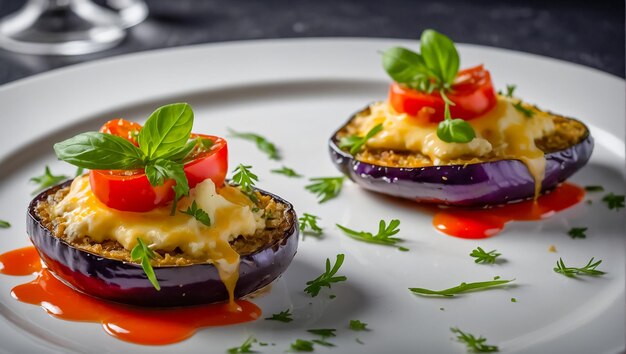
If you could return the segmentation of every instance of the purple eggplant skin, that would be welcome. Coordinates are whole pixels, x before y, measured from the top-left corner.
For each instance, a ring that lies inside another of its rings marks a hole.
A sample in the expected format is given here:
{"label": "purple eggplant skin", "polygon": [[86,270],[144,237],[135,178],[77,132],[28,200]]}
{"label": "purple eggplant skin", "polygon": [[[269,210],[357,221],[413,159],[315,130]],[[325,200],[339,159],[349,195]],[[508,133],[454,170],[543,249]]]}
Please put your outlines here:
{"label": "purple eggplant skin", "polygon": [[[206,263],[181,266],[171,266],[153,267],[161,288],[160,292],[156,290],[148,280],[141,266],[137,264],[108,258],[76,248],[55,236],[42,223],[35,210],[38,202],[57,190],[70,185],[71,180],[38,194],[31,202],[27,214],[27,233],[43,261],[51,272],[60,280],[76,290],[98,298],[123,304],[152,307],[175,307],[205,304],[228,301],[228,293],[219,276],[217,269],[211,264]],[[239,278],[235,290],[235,297],[240,298],[268,285],[286,270],[296,253],[299,233],[296,213],[290,203],[275,195],[259,190],[263,194],[271,197],[287,206],[286,214],[291,226],[278,241],[240,259]]]}
{"label": "purple eggplant skin", "polygon": [[[501,205],[534,198],[535,182],[524,163],[518,160],[503,160],[464,165],[446,165],[410,168],[388,167],[359,161],[351,154],[339,148],[337,134],[362,110],[353,115],[345,124],[335,132],[329,140],[329,151],[331,159],[340,172],[365,189],[379,193],[412,200],[418,202],[463,207],[481,207]],[[585,125],[586,133],[580,142],[563,150],[546,154],[546,169],[541,188],[542,193],[553,189],[585,165],[591,156],[594,145],[594,141]]]}

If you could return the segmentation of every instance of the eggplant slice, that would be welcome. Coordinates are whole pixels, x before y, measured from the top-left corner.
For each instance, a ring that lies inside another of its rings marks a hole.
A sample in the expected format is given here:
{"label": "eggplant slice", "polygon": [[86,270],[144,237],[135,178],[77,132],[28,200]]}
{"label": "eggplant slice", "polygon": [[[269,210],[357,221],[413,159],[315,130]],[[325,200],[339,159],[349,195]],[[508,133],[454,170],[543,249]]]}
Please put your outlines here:
{"label": "eggplant slice", "polygon": [[[227,301],[228,293],[219,276],[217,269],[210,263],[198,263],[183,265],[154,266],[155,273],[161,287],[160,292],[153,288],[139,264],[111,258],[79,248],[58,237],[47,226],[51,223],[44,221],[38,211],[38,205],[63,188],[70,187],[71,180],[57,186],[47,189],[34,198],[28,207],[27,220],[27,232],[44,263],[55,276],[67,285],[81,292],[103,299],[125,304],[154,307],[168,307],[196,305]],[[269,284],[286,270],[296,253],[299,233],[296,213],[290,203],[275,195],[256,189],[259,194],[270,197],[273,201],[284,205],[283,216],[285,225],[276,229],[281,234],[271,238],[271,243],[262,245],[251,251],[240,252],[239,278],[235,290],[235,298],[241,298]],[[243,242],[241,237],[233,242]]]}
{"label": "eggplant slice", "polygon": [[[350,153],[341,149],[338,144],[340,137],[354,118],[367,111],[369,106],[351,116],[344,125],[335,132],[329,140],[329,152],[332,161],[341,172],[363,188],[375,192],[425,203],[464,207],[483,207],[507,204],[529,199],[534,197],[535,183],[525,164],[518,160],[495,160],[477,163],[416,167],[398,167],[386,166],[360,161]],[[585,165],[589,159],[593,150],[594,142],[588,128],[582,123],[575,119],[554,115],[554,119],[567,120],[571,123],[578,123],[585,131],[577,142],[557,150],[544,148],[546,161],[545,177],[542,182],[541,193],[551,190]]]}

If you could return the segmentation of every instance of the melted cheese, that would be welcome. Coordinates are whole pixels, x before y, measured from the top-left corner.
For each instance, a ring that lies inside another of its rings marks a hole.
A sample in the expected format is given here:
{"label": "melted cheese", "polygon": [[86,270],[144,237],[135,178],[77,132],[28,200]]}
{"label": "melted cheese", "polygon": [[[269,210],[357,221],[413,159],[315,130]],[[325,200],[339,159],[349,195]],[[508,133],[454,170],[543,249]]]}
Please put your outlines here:
{"label": "melted cheese", "polygon": [[172,251],[178,248],[186,254],[196,258],[202,258],[216,266],[221,278],[229,292],[232,301],[234,288],[238,279],[239,256],[228,243],[239,235],[249,235],[254,233],[265,225],[260,213],[253,213],[251,201],[237,189],[229,186],[217,190],[211,180],[207,179],[190,191],[189,197],[182,198],[179,202],[179,209],[184,210],[195,201],[200,208],[208,213],[212,225],[208,227],[187,214],[180,213],[170,216],[170,207],[168,206],[141,213],[119,211],[103,205],[92,192],[87,177],[77,177],[72,184],[69,193],[55,208],[54,213],[65,221],[67,226],[65,232],[69,238],[88,236],[95,241],[115,240],[128,250],[132,249],[140,238],[153,249]]}
{"label": "melted cheese", "polygon": [[366,143],[369,148],[416,152],[429,157],[433,165],[442,165],[449,164],[451,160],[479,158],[514,159],[522,161],[528,168],[535,181],[535,195],[538,196],[545,171],[545,159],[543,151],[536,147],[534,141],[554,131],[555,127],[552,119],[548,113],[536,111],[532,118],[527,118],[512,105],[517,102],[499,95],[496,106],[484,115],[468,121],[473,126],[477,137],[468,143],[447,143],[440,140],[436,135],[437,123],[426,123],[420,118],[397,112],[386,102],[373,104],[370,108],[370,113],[356,118],[359,135],[363,136],[376,125],[382,123],[384,129]]}

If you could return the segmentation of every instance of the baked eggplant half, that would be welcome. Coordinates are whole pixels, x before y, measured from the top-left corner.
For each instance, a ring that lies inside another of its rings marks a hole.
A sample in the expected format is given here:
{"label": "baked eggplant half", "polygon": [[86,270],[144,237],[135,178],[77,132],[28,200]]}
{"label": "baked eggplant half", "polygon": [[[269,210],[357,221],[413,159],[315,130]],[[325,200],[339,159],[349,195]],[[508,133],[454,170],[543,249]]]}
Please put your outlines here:
{"label": "baked eggplant half", "polygon": [[489,70],[480,65],[459,70],[460,56],[452,40],[443,34],[428,28],[420,34],[419,53],[403,47],[392,47],[382,52],[382,65],[392,81],[387,101],[374,103],[355,114],[330,137],[329,144],[331,159],[338,169],[362,187],[376,192],[426,203],[468,207],[482,207],[506,204],[537,197],[541,194],[554,188],[586,164],[593,149],[593,140],[587,127],[577,120],[550,113],[524,102],[514,95],[516,85],[507,85],[506,90],[496,92]]}
{"label": "baked eggplant half", "polygon": [[545,166],[542,178],[537,179],[529,169],[528,163],[518,159],[499,159],[493,156],[487,156],[480,158],[462,156],[444,164],[435,165],[429,157],[419,153],[366,146],[354,154],[347,148],[340,147],[343,138],[357,134],[360,117],[371,115],[371,105],[355,114],[333,134],[329,141],[329,149],[331,160],[338,169],[352,180],[365,189],[391,196],[405,198],[419,202],[464,207],[482,207],[506,204],[533,198],[537,191],[543,193],[554,188],[584,166],[590,158],[594,144],[588,128],[580,121],[540,111],[535,107],[530,106],[525,108],[537,114],[549,115],[554,127],[551,132],[535,140],[535,145],[544,152]]}
{"label": "baked eggplant half", "polygon": [[[152,261],[154,272],[160,285],[160,290],[155,289],[147,277],[141,265],[131,260],[131,253],[115,241],[95,242],[87,235],[70,239],[65,232],[68,226],[59,217],[54,215],[54,209],[69,194],[72,180],[48,189],[34,198],[28,207],[27,232],[44,263],[56,277],[74,289],[98,298],[126,304],[155,307],[185,306],[227,301],[229,294],[217,268],[212,264],[193,257],[187,257],[178,249],[167,251],[154,249],[156,256]],[[291,204],[275,195],[256,189],[254,193],[263,214],[272,216],[264,218],[265,226],[253,235],[239,236],[230,241],[230,245],[240,256],[236,286],[234,292],[235,298],[241,298],[269,284],[285,271],[295,255],[298,242],[297,217]]]}

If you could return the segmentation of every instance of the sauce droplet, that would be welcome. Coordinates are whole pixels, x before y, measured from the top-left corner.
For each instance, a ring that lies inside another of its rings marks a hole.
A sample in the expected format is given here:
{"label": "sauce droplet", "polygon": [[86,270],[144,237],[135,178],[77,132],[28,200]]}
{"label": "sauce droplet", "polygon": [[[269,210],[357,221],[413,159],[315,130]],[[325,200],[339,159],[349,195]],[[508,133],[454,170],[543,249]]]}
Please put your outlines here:
{"label": "sauce droplet", "polygon": [[564,183],[551,192],[541,196],[535,201],[531,200],[487,209],[443,209],[436,212],[433,219],[433,224],[436,229],[451,236],[470,239],[480,239],[490,237],[502,231],[508,221],[521,221],[540,220],[548,217],[557,212],[577,204],[583,199],[585,193],[583,189],[570,183]]}
{"label": "sauce droplet", "polygon": [[36,250],[33,246],[29,246],[4,253],[0,255],[0,273],[7,275],[20,276],[28,275],[39,272],[42,268],[40,258]]}
{"label": "sauce droplet", "polygon": [[4,266],[1,273],[13,275],[29,275],[37,272],[37,278],[31,282],[13,287],[11,294],[17,300],[42,307],[51,316],[64,320],[100,323],[108,334],[118,339],[133,343],[149,345],[164,345],[182,341],[190,337],[200,328],[235,324],[253,321],[261,317],[261,309],[247,300],[237,300],[235,304],[237,309],[233,313],[233,306],[229,303],[213,304],[189,307],[169,308],[143,308],[124,305],[101,300],[74,290],[55,278],[48,269],[42,269],[36,249],[32,246],[0,254],[0,261]]}

